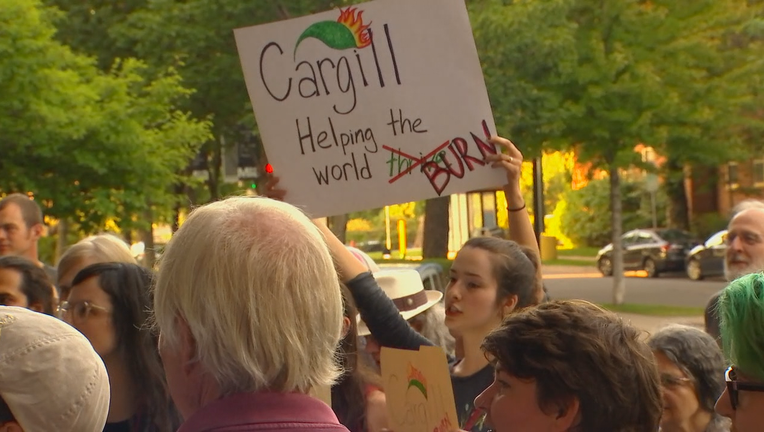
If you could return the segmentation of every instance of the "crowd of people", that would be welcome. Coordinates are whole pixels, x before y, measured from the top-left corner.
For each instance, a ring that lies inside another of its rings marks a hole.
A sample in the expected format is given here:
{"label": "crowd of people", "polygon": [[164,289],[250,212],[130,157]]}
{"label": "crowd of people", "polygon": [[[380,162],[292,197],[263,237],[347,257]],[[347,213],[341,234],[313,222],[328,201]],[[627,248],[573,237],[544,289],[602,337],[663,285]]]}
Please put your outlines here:
{"label": "crowd of people", "polygon": [[[463,245],[452,264],[445,293],[426,290],[416,270],[381,270],[363,253],[342,243],[325,224],[284,201],[289,192],[278,188],[278,178],[272,177],[262,198],[233,197],[196,208],[167,244],[156,272],[138,265],[124,240],[106,233],[87,238],[66,249],[55,269],[40,262],[36,243],[43,233],[42,209],[26,195],[10,194],[0,202],[0,431],[149,432],[255,431],[378,432],[391,429],[380,365],[381,347],[416,350],[423,346],[439,346],[446,352],[458,419],[454,430],[512,432],[755,432],[764,422],[764,202],[749,201],[738,207],[730,222],[726,266],[729,285],[709,301],[705,330],[676,324],[648,336],[616,315],[584,300],[549,300],[542,283],[538,246],[520,189],[521,153],[505,138],[490,140],[504,151],[488,158],[494,168],[505,171],[510,240],[476,236]],[[325,389],[331,399],[327,404],[316,395]]]}

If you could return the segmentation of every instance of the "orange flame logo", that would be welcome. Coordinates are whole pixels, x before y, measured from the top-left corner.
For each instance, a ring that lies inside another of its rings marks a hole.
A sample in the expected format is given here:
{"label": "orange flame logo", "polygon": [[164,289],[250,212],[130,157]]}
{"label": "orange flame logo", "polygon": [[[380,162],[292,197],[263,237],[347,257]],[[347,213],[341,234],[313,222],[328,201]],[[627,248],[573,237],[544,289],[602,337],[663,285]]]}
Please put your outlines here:
{"label": "orange flame logo", "polygon": [[361,11],[356,14],[357,8],[349,7],[344,10],[342,10],[337,22],[347,27],[352,33],[355,39],[357,48],[363,48],[371,44],[371,42],[368,30],[370,23],[364,26],[362,18],[363,11]]}

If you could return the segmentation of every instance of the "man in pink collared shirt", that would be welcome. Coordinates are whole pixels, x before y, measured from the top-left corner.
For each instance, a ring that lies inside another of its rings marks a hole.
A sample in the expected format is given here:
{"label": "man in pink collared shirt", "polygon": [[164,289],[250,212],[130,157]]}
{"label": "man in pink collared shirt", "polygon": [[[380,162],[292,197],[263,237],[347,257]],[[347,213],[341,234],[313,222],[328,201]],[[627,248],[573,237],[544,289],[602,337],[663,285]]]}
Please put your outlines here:
{"label": "man in pink collared shirt", "polygon": [[160,333],[160,351],[172,397],[185,421],[178,432],[273,431],[347,432],[328,405],[308,395],[310,389],[330,386],[339,373],[334,354],[342,333],[343,311],[338,279],[329,251],[320,232],[300,210],[288,204],[263,198],[231,198],[196,209],[169,242],[162,258],[155,291],[155,314]]}

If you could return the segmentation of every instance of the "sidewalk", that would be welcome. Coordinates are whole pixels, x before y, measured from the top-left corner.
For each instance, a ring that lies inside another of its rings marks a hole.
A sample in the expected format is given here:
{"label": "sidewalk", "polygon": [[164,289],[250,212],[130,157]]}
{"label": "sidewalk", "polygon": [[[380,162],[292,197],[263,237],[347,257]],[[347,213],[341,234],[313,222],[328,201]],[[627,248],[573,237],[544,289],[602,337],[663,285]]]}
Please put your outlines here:
{"label": "sidewalk", "polygon": [[618,315],[622,317],[624,321],[647,332],[649,334],[653,333],[659,329],[669,324],[682,324],[697,327],[703,330],[704,326],[704,321],[703,316],[679,317],[655,316],[640,315],[625,313],[618,313]]}

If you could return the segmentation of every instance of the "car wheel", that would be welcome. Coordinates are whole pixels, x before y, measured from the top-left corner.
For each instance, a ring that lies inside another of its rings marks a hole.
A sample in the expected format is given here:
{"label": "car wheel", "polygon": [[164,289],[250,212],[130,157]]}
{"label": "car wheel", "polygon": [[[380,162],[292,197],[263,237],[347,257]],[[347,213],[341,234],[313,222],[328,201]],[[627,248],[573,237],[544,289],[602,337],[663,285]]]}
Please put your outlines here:
{"label": "car wheel", "polygon": [[599,259],[598,264],[598,268],[601,273],[605,276],[612,276],[613,272],[612,263],[611,258],[604,256]]}
{"label": "car wheel", "polygon": [[703,279],[702,271],[699,260],[695,259],[691,259],[687,265],[687,274],[690,279],[695,281]]}
{"label": "car wheel", "polygon": [[659,273],[658,273],[655,261],[651,258],[646,258],[643,265],[643,270],[646,271],[648,277],[653,278],[657,277]]}

